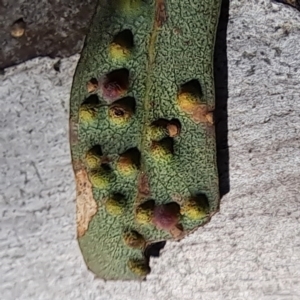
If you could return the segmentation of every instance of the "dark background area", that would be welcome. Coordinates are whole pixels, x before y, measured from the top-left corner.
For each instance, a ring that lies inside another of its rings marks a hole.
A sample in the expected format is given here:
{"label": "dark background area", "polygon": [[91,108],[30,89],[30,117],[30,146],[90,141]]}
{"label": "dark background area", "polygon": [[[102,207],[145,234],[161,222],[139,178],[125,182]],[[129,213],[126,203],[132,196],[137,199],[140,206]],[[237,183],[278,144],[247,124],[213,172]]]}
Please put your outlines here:
{"label": "dark background area", "polygon": [[[3,69],[15,65],[38,56],[63,57],[67,57],[81,51],[83,44],[85,35],[88,29],[90,21],[95,10],[97,0],[15,0],[0,0],[0,69]],[[27,26],[24,35],[18,38],[12,37],[11,32],[12,24],[21,18]]]}
{"label": "dark background area", "polygon": [[[23,62],[38,56],[47,56],[60,58],[69,56],[80,52],[83,46],[84,38],[89,26],[89,24],[97,4],[97,0],[0,0],[0,70]],[[18,38],[12,37],[11,30],[13,23],[22,19],[26,25],[26,30],[23,36]],[[300,0],[269,0],[276,2],[283,3],[294,7],[300,10]],[[227,5],[229,0],[223,0],[223,4]]]}

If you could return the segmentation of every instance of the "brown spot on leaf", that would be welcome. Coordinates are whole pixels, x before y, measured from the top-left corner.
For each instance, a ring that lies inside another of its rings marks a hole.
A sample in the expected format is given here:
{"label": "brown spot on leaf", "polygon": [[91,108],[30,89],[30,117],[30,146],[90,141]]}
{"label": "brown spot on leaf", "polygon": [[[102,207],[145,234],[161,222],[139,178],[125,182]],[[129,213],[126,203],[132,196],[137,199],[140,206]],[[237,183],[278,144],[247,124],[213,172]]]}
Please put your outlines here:
{"label": "brown spot on leaf", "polygon": [[167,125],[167,127],[168,133],[170,137],[175,137],[179,135],[181,130],[181,126],[180,122],[176,119],[172,119]]}
{"label": "brown spot on leaf", "polygon": [[194,105],[193,109],[189,110],[186,110],[187,113],[190,114],[195,123],[206,123],[209,125],[213,125],[213,114],[210,110],[209,112],[207,105],[203,104],[196,104],[198,105]]}
{"label": "brown spot on leaf", "polygon": [[140,176],[138,186],[138,190],[140,195],[143,196],[148,196],[150,193],[149,183],[147,175],[144,173],[143,172]]}
{"label": "brown spot on leaf", "polygon": [[212,125],[214,124],[214,119],[213,112],[210,112],[206,114],[206,118],[208,123]]}
{"label": "brown spot on leaf", "polygon": [[88,178],[87,172],[83,168],[75,173],[76,181],[76,188],[77,194],[76,205],[77,213],[76,217],[77,221],[77,234],[78,238],[82,237],[88,229],[89,224],[92,218],[98,211],[98,207],[96,202],[93,197],[92,186]]}
{"label": "brown spot on leaf", "polygon": [[179,224],[170,229],[170,233],[173,237],[175,240],[179,240],[183,238],[185,234],[184,233],[183,228],[181,224]]}
{"label": "brown spot on leaf", "polygon": [[156,11],[155,16],[156,23],[158,27],[162,27],[163,24],[167,21],[167,17],[166,6],[165,0],[157,0],[156,3]]}
{"label": "brown spot on leaf", "polygon": [[95,78],[93,78],[89,81],[88,82],[86,88],[87,88],[87,92],[90,93],[91,93],[96,91],[98,87],[98,80]]}

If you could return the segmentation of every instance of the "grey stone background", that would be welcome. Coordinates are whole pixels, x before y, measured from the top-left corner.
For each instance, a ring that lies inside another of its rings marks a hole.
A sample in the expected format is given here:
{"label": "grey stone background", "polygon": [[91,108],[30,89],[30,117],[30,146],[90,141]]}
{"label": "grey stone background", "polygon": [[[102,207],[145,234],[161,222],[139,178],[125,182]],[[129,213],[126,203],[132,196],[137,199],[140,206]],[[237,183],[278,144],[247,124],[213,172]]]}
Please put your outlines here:
{"label": "grey stone background", "polygon": [[75,214],[75,187],[68,141],[68,117],[69,95],[73,75],[79,55],[63,59],[58,73],[53,67],[57,60],[48,58],[37,58],[6,70],[0,81],[0,163],[1,167],[0,186],[0,298],[6,300],[54,300],[58,299],[109,300],[155,300],[228,299],[300,300],[300,207],[299,192],[300,170],[300,148],[299,143],[300,121],[299,81],[300,75],[300,14],[296,10],[264,0],[231,0],[230,5],[227,38],[228,78],[228,135],[230,191],[222,199],[220,212],[214,216],[211,222],[180,242],[168,242],[159,257],[151,260],[152,271],[145,282],[107,282],[97,279],[86,269],[76,241]]}

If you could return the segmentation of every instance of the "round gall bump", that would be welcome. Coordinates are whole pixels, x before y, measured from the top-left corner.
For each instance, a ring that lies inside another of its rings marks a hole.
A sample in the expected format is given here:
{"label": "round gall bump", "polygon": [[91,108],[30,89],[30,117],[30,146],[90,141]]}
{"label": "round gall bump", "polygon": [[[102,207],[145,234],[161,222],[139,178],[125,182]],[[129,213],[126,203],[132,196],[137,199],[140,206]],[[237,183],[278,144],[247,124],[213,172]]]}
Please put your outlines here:
{"label": "round gall bump", "polygon": [[92,78],[87,84],[86,89],[87,87],[87,92],[90,93],[91,93],[95,92],[98,88],[98,80],[96,78]]}
{"label": "round gall bump", "polygon": [[137,207],[135,213],[135,218],[136,222],[143,225],[147,224],[151,224],[152,222],[154,206],[155,204],[153,200],[148,200],[150,201],[147,201]]}
{"label": "round gall bump", "polygon": [[151,140],[156,141],[160,140],[168,135],[167,132],[166,128],[162,127],[163,126],[151,125],[148,130],[149,134]]}
{"label": "round gall bump", "polygon": [[191,93],[187,92],[180,92],[179,95],[178,93],[177,102],[181,110],[188,113],[192,113],[194,109],[198,106],[198,100],[196,96]]}
{"label": "round gall bump", "polygon": [[96,120],[97,119],[98,109],[94,105],[88,104],[82,104],[79,109],[79,118],[80,122],[85,123],[90,123]]}
{"label": "round gall bump", "polygon": [[124,60],[128,59],[131,53],[130,50],[125,47],[123,47],[120,45],[116,43],[111,43],[109,51],[112,58],[118,60]]}
{"label": "round gall bump", "polygon": [[140,159],[141,155],[138,149],[136,148],[132,148],[121,154],[118,160],[116,165],[116,169],[123,175],[125,176],[129,176],[136,173],[140,166]]}
{"label": "round gall bump", "polygon": [[131,271],[135,274],[141,277],[143,277],[147,276],[150,272],[151,270],[149,266],[145,260],[136,260],[130,259],[128,262],[128,266]]}
{"label": "round gall bump", "polygon": [[202,96],[203,96],[202,91],[201,85],[197,79],[193,79],[181,85],[180,90],[177,97],[177,102],[181,110],[185,112],[190,114],[193,113],[194,109],[200,104]]}
{"label": "round gall bump", "polygon": [[167,125],[167,129],[169,137],[173,137],[172,138],[180,135],[181,129],[181,125],[179,121],[175,119],[172,119]]}
{"label": "round gall bump", "polygon": [[126,202],[124,196],[120,194],[113,194],[105,203],[105,207],[108,213],[112,215],[113,216],[118,216],[123,214],[125,210]]}
{"label": "round gall bump", "polygon": [[23,19],[24,18],[21,18],[19,19],[13,23],[12,27],[10,32],[12,37],[17,38],[19,38],[23,36],[25,32],[26,28],[26,24]]}
{"label": "round gall bump", "polygon": [[127,123],[130,120],[131,116],[130,112],[129,112],[125,109],[122,107],[114,106],[109,108],[109,116],[112,122],[118,125],[123,125]]}
{"label": "round gall bump", "polygon": [[146,243],[145,240],[142,235],[135,231],[128,231],[123,234],[123,240],[125,244],[129,247],[136,249],[142,249],[144,248]]}
{"label": "round gall bump", "polygon": [[137,172],[137,167],[132,162],[130,158],[126,157],[120,157],[117,163],[116,167],[117,169],[121,174],[125,176],[129,176]]}
{"label": "round gall bump", "polygon": [[154,224],[157,228],[166,230],[170,230],[175,227],[178,224],[180,215],[180,208],[178,204],[174,202],[163,205],[159,205],[154,208],[153,221]]}
{"label": "round gall bump", "polygon": [[106,189],[108,186],[111,178],[110,177],[110,172],[102,168],[100,168],[96,170],[92,170],[89,174],[89,178],[91,183],[93,187],[101,189]]}
{"label": "round gall bump", "polygon": [[90,123],[96,120],[97,120],[99,104],[100,102],[98,96],[94,94],[92,94],[84,100],[79,109],[79,118],[80,122],[85,123]]}
{"label": "round gall bump", "polygon": [[111,103],[122,97],[127,93],[129,86],[129,72],[127,69],[123,68],[122,69],[118,69],[111,72],[106,75],[105,77],[100,80],[99,85],[101,89],[104,100],[108,103]]}
{"label": "round gall bump", "polygon": [[170,121],[166,119],[158,119],[151,124],[148,130],[148,133],[152,141],[158,141],[166,137],[175,137],[179,135],[181,130],[181,125],[179,121],[180,120],[174,119],[170,120]]}
{"label": "round gall bump", "polygon": [[151,149],[152,156],[155,160],[160,161],[166,161],[170,160],[173,156],[173,143],[174,143],[172,138],[165,138],[157,142],[155,141],[152,142]]}
{"label": "round gall bump", "polygon": [[125,29],[117,34],[113,39],[112,43],[110,44],[109,51],[112,58],[118,60],[125,60],[129,58],[131,54],[131,49],[133,48],[134,44],[133,35],[131,31],[127,29]]}
{"label": "round gall bump", "polygon": [[95,169],[100,167],[102,160],[102,151],[100,145],[96,145],[88,151],[87,152],[84,159],[85,161],[86,166],[90,169]]}
{"label": "round gall bump", "polygon": [[117,0],[116,3],[116,8],[126,14],[133,15],[137,14],[141,8],[142,2],[141,0]]}
{"label": "round gall bump", "polygon": [[185,201],[183,205],[181,206],[180,213],[188,218],[192,220],[200,220],[208,216],[209,214],[209,206],[208,201],[206,196],[202,194],[200,194]]}
{"label": "round gall bump", "polygon": [[130,97],[126,97],[114,102],[109,108],[108,113],[110,120],[117,125],[123,125],[127,124],[132,117],[135,111],[135,102],[134,98]]}

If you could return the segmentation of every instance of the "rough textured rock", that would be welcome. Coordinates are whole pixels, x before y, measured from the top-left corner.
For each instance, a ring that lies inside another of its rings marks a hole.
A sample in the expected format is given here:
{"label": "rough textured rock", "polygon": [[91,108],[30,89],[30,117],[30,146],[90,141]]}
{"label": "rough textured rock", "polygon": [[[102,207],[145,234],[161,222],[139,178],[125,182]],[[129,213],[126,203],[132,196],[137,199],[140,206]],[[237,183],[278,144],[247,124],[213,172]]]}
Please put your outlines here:
{"label": "rough textured rock", "polygon": [[299,193],[300,159],[299,135],[300,127],[299,103],[300,41],[300,16],[296,10],[264,0],[231,0],[227,42],[228,68],[228,139],[230,158],[230,192],[222,199],[221,210],[210,223],[181,242],[167,243],[159,258],[149,261],[152,271],[146,282],[138,283],[111,283],[95,279],[91,273],[87,271],[76,241],[75,206],[75,188],[70,160],[68,138],[68,105],[71,83],[78,56],[62,60],[60,74],[53,69],[53,60],[37,59],[7,70],[0,83],[0,99],[3,104],[0,114],[1,185],[0,206],[0,249],[1,269],[0,284],[1,298],[7,300],[95,299],[100,300],[212,299],[223,300],[231,299],[296,300],[300,299],[300,227]]}
{"label": "rough textured rock", "polygon": [[[94,11],[97,0],[63,0],[57,1],[53,0],[49,1],[43,0],[32,0],[28,1],[24,0],[1,0],[0,5],[0,69],[17,64],[38,56],[65,57],[75,54],[81,51],[85,35],[87,31],[89,23]],[[23,35],[16,38],[11,35],[13,24],[22,18],[25,25],[25,31]]]}

